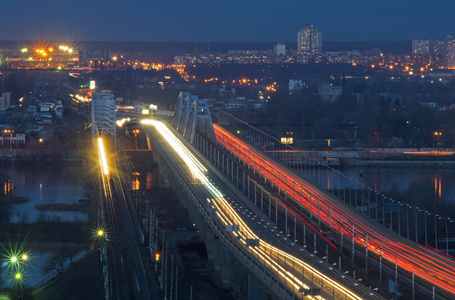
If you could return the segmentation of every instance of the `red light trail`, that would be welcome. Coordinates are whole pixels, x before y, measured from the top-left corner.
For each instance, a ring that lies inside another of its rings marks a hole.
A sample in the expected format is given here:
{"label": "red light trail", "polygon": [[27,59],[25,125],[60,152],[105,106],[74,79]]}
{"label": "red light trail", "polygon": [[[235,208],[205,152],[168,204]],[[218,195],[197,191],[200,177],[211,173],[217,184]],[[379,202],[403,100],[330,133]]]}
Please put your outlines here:
{"label": "red light trail", "polygon": [[451,258],[404,238],[395,233],[390,231],[356,211],[333,195],[317,187],[311,183],[301,178],[297,178],[256,149],[243,142],[214,123],[214,130],[218,141],[230,151],[261,174],[279,188],[284,191],[310,213],[319,217],[321,222],[331,226],[332,230],[336,231],[351,239],[354,238],[355,242],[363,247],[367,246],[368,250],[378,255],[382,252],[382,257],[392,263],[397,262],[398,266],[415,275],[427,281],[436,287],[455,294],[455,263]]}

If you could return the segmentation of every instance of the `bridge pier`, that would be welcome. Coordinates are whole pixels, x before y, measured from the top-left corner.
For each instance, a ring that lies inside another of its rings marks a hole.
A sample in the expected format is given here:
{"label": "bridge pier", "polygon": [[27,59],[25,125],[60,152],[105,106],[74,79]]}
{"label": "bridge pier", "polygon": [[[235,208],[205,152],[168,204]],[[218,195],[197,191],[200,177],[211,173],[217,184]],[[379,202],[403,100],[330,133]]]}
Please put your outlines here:
{"label": "bridge pier", "polygon": [[250,300],[266,300],[270,299],[268,293],[266,292],[267,288],[266,286],[259,281],[256,277],[251,275],[252,274],[248,274],[247,281],[248,279],[248,284],[247,289],[248,287],[248,292],[247,299]]}
{"label": "bridge pier", "polygon": [[[169,174],[166,163],[164,161],[160,155],[155,151],[151,151],[153,159],[157,164],[158,166],[158,175],[159,173],[158,180],[158,186],[164,188],[170,188]],[[150,139],[148,135],[146,135],[147,140],[149,149],[151,150]]]}

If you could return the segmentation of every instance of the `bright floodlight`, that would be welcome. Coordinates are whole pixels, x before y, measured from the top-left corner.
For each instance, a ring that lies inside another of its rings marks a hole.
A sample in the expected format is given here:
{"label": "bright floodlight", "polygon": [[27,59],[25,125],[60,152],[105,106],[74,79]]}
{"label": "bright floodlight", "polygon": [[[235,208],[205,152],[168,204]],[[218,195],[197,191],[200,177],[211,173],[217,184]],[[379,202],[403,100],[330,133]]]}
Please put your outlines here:
{"label": "bright floodlight", "polygon": [[18,272],[15,276],[16,279],[20,279],[21,278],[21,274],[19,273]]}
{"label": "bright floodlight", "polygon": [[27,254],[23,254],[22,256],[22,260],[24,260],[24,261],[28,259],[28,255]]}
{"label": "bright floodlight", "polygon": [[12,256],[11,258],[11,262],[15,263],[16,261],[17,263],[17,257],[16,256]]}
{"label": "bright floodlight", "polygon": [[99,235],[97,236],[103,236],[104,235],[104,231],[102,230],[98,230],[97,234]]}

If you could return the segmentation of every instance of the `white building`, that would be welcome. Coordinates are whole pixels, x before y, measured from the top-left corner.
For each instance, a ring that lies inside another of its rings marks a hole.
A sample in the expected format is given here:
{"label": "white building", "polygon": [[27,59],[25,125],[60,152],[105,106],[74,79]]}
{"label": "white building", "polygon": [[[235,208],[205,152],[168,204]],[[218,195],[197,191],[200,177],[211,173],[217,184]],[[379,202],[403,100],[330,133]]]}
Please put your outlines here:
{"label": "white building", "polygon": [[286,45],[282,43],[278,43],[274,45],[274,55],[279,56],[285,56],[286,54]]}
{"label": "white building", "polygon": [[0,98],[0,111],[3,111],[11,107],[11,93],[9,92],[3,92],[1,97]]}
{"label": "white building", "polygon": [[111,93],[103,92],[96,92],[92,94],[91,109],[92,132],[96,135],[111,135],[115,140],[116,132],[116,103],[114,98]]}
{"label": "white building", "polygon": [[320,57],[322,54],[322,32],[315,28],[314,28],[312,24],[308,24],[307,26],[299,31],[298,32],[297,45],[297,49],[298,53],[316,58]]}
{"label": "white building", "polygon": [[60,120],[63,116],[63,112],[64,108],[63,105],[59,104],[57,104],[55,108],[55,110],[57,118],[60,118]]}
{"label": "white building", "polygon": [[39,104],[40,108],[40,112],[50,112],[54,110],[55,108],[55,103],[49,102],[44,102]]}
{"label": "white building", "polygon": [[25,134],[21,133],[15,134],[17,133],[6,132],[8,133],[2,132],[2,134],[0,137],[0,144],[3,148],[7,148],[10,147],[15,148],[14,144],[15,145],[24,145],[25,143]]}
{"label": "white building", "polygon": [[321,96],[325,101],[329,100],[331,101],[335,101],[339,95],[341,95],[343,91],[343,87],[340,85],[335,85],[335,84],[323,82],[319,84],[319,93]]}
{"label": "white building", "polygon": [[291,94],[299,90],[303,89],[304,85],[305,84],[301,81],[303,80],[295,80],[291,79],[290,81],[289,79],[289,94]]}

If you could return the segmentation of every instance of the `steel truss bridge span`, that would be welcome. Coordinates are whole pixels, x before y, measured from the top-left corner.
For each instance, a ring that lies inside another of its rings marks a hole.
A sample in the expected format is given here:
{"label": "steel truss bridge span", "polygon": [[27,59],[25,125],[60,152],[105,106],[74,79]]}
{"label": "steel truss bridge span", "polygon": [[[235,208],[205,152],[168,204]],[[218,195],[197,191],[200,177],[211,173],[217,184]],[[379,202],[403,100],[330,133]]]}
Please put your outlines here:
{"label": "steel truss bridge span", "polygon": [[221,127],[213,124],[217,141],[236,156],[254,169],[268,181],[286,193],[287,197],[291,198],[307,211],[318,218],[326,227],[340,235],[341,239],[350,240],[372,252],[397,265],[432,285],[455,296],[455,264],[452,259],[404,238],[387,230],[382,226],[374,222],[366,216],[360,214],[331,194],[286,169],[253,147],[242,141]]}
{"label": "steel truss bridge span", "polygon": [[181,186],[212,230],[218,236],[220,241],[254,274],[281,298],[292,297],[302,298],[306,295],[312,295],[315,290],[311,288],[309,282],[317,282],[321,288],[318,292],[317,299],[377,299],[381,297],[367,288],[361,287],[350,279],[338,279],[341,283],[326,275],[311,264],[269,243],[261,237],[245,219],[240,216],[233,204],[225,195],[227,183],[223,188],[218,188],[216,182],[221,185],[226,182],[226,178],[219,179],[220,173],[218,172],[173,129],[160,121],[147,119],[142,121],[143,127],[152,139],[154,147],[170,168]]}

